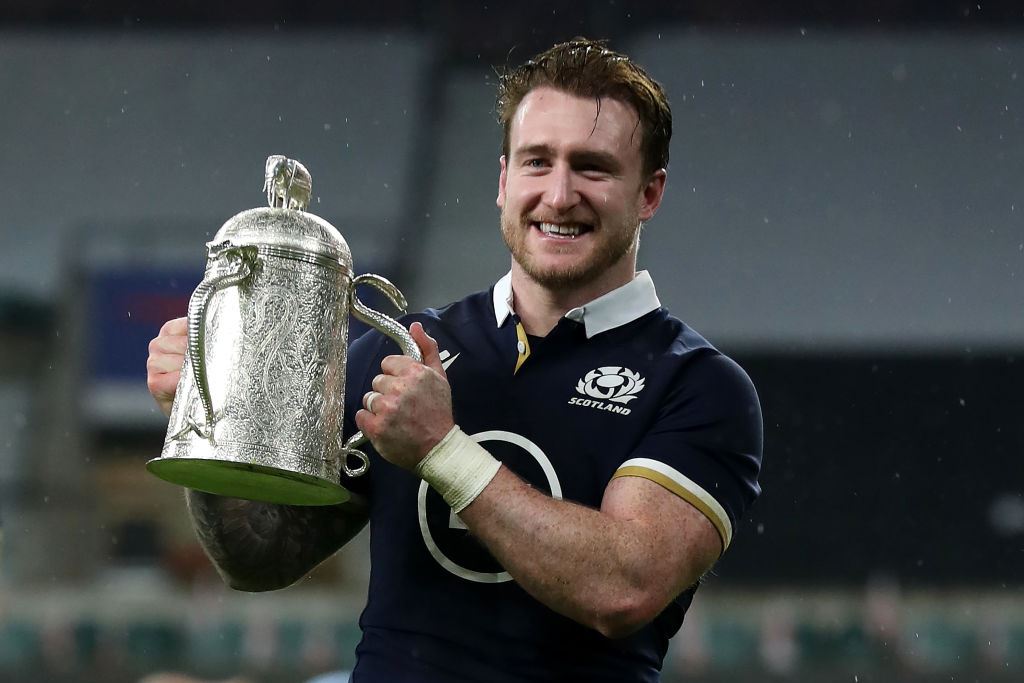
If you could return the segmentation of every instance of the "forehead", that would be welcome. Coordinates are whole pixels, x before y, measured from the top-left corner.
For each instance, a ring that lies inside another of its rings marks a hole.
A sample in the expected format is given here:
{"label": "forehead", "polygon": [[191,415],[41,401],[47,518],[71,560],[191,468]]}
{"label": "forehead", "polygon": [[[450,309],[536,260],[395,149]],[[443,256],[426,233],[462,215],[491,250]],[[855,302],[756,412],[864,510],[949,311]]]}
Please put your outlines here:
{"label": "forehead", "polygon": [[510,152],[514,155],[517,149],[537,145],[546,145],[556,149],[595,149],[625,156],[636,156],[639,160],[641,141],[638,113],[629,103],[605,97],[599,99],[580,97],[548,87],[541,87],[533,90],[524,97],[511,121],[510,132]]}

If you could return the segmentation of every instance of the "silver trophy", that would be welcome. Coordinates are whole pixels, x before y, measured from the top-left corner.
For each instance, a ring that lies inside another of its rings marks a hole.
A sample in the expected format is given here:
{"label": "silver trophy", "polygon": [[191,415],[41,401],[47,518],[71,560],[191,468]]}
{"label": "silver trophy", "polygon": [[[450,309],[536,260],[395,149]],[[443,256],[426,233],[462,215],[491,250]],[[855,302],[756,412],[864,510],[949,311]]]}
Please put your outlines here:
{"label": "silver trophy", "polygon": [[407,304],[401,292],[385,278],[369,274],[353,277],[352,256],[344,237],[328,222],[305,211],[312,191],[309,172],[296,161],[275,154],[267,159],[265,177],[268,207],[245,210],[228,220],[209,244],[205,277],[194,292],[188,306],[188,346],[161,456],[146,463],[149,471],[164,480],[209,493],[281,504],[322,505],[344,502],[351,495],[340,483],[340,473],[358,477],[368,466],[367,456],[357,449],[366,440],[359,432],[345,441],[342,434],[349,314],[393,338],[405,354],[422,361],[420,351],[406,329],[396,321],[363,305],[355,294],[359,284],[376,288],[403,312]]}

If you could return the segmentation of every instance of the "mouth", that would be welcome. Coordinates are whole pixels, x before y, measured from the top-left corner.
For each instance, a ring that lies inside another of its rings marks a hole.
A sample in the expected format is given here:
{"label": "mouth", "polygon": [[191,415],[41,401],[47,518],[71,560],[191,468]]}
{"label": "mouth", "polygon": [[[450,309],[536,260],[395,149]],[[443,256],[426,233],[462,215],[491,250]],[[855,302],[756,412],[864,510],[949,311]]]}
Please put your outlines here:
{"label": "mouth", "polygon": [[565,240],[572,240],[593,230],[593,226],[589,224],[573,222],[567,223],[555,223],[535,221],[530,221],[530,227],[537,230],[546,237]]}

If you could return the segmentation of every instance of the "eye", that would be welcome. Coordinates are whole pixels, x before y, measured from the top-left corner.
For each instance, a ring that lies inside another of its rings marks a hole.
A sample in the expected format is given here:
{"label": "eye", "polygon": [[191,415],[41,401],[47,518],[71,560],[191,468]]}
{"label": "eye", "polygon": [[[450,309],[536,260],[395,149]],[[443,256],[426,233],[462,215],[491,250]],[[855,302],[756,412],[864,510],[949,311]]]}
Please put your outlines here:
{"label": "eye", "polygon": [[546,161],[541,158],[530,158],[525,162],[525,166],[529,168],[539,169],[546,167]]}
{"label": "eye", "polygon": [[589,178],[602,178],[607,176],[611,173],[607,168],[596,164],[586,164],[588,165],[583,165],[578,168],[578,172]]}

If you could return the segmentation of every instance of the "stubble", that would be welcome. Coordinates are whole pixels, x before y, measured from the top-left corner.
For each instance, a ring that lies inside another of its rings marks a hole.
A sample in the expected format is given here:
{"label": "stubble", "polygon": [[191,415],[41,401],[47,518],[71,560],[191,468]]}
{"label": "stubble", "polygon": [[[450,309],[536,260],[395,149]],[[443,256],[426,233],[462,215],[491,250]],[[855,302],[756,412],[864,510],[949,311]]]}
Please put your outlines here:
{"label": "stubble", "polygon": [[501,229],[503,238],[515,261],[530,278],[545,288],[556,290],[569,289],[589,285],[609,269],[634,252],[638,245],[640,228],[638,216],[627,217],[619,226],[600,226],[600,241],[596,248],[584,258],[562,267],[544,266],[527,248],[527,235],[531,228],[526,217],[511,217],[505,209],[501,210]]}

